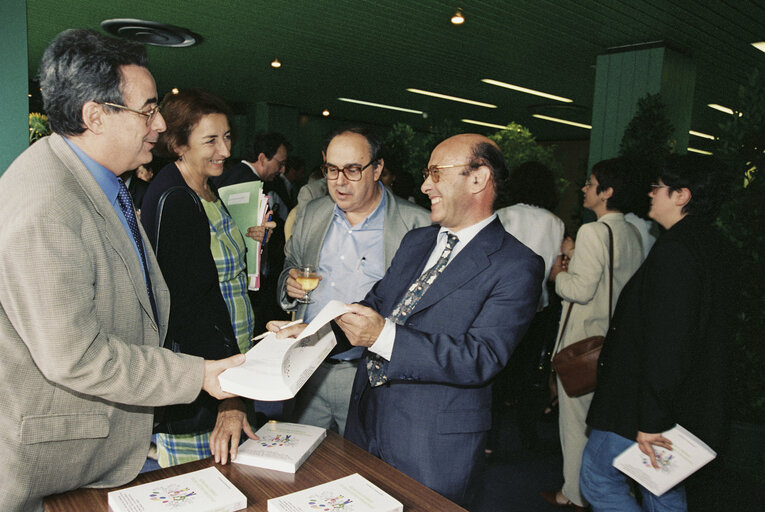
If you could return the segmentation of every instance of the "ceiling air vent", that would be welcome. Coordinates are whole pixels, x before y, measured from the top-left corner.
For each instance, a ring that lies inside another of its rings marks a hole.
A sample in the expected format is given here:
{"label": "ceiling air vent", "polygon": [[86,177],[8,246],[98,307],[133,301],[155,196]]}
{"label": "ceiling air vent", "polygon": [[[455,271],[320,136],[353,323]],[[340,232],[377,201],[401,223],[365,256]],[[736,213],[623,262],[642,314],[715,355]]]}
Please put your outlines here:
{"label": "ceiling air vent", "polygon": [[101,22],[101,27],[106,31],[119,37],[144,44],[166,47],[188,47],[200,43],[202,38],[186,29],[171,25],[150,21],[134,19],[112,19]]}

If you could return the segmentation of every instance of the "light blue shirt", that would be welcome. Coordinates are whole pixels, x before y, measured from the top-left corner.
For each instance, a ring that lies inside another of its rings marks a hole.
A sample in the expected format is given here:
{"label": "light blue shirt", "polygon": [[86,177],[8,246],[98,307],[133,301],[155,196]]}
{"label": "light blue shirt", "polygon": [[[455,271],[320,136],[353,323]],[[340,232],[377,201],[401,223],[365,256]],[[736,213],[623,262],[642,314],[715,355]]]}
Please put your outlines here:
{"label": "light blue shirt", "polygon": [[[330,300],[339,300],[346,303],[352,303],[363,299],[374,284],[384,276],[385,270],[383,243],[383,234],[386,204],[384,189],[380,184],[381,200],[373,212],[361,222],[352,227],[348,221],[345,212],[335,205],[331,224],[324,240],[319,257],[318,272],[322,279],[317,288],[309,295],[314,302],[307,307],[304,318],[305,322],[310,322]],[[361,356],[364,347],[356,347],[333,357],[340,359],[355,359]]]}
{"label": "light blue shirt", "polygon": [[[65,141],[85,166],[92,175],[108,199],[121,222],[138,257],[140,262],[143,260],[118,200],[119,183],[117,176],[89,156],[76,145],[65,137]],[[145,271],[143,265],[140,265],[145,280]]]}

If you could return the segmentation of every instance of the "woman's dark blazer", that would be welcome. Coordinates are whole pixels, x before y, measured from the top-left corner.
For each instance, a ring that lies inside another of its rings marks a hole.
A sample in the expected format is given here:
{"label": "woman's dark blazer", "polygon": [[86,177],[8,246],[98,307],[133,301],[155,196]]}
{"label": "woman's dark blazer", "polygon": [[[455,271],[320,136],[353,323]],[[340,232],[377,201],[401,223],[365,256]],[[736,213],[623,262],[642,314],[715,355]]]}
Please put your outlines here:
{"label": "woman's dark blazer", "polygon": [[735,260],[729,245],[707,221],[687,215],[659,238],[645,261],[622,291],[599,361],[598,383],[587,421],[592,428],[613,432],[634,440],[638,431],[653,433],[665,431],[679,423],[714,448],[719,447],[725,435],[728,413],[726,392],[731,386],[729,367],[735,314],[734,288]]}
{"label": "woman's dark blazer", "polygon": [[[221,294],[216,266],[210,251],[210,238],[209,221],[195,194],[187,185],[175,164],[171,163],[162,169],[150,184],[142,205],[141,220],[157,256],[161,270],[170,291],[171,301],[168,332],[165,347],[209,359],[220,359],[239,352],[228,309]],[[186,416],[198,414],[198,407],[207,407],[210,413],[205,421],[211,429],[217,409],[217,401],[203,391],[195,403],[187,405],[173,406],[173,417],[185,410]],[[157,240],[157,212],[160,199],[165,191],[174,190],[165,199],[162,214],[159,240]]]}

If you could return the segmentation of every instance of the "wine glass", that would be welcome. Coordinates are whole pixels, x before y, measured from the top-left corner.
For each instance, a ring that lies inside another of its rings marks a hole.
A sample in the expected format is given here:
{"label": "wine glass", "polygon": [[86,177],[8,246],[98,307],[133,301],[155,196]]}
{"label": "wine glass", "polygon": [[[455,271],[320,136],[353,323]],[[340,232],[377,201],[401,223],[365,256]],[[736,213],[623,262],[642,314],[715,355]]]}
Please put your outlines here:
{"label": "wine glass", "polygon": [[305,297],[299,298],[296,300],[299,302],[305,304],[313,303],[308,294],[311,291],[317,287],[319,283],[319,276],[314,266],[307,265],[305,266],[298,267],[296,279],[298,283],[306,293]]}

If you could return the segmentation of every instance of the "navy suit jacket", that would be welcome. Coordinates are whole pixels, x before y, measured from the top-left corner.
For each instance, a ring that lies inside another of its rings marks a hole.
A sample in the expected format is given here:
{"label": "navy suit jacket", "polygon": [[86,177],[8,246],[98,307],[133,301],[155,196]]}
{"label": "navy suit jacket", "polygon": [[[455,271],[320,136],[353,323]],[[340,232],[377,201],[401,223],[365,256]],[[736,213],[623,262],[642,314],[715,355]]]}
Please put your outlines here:
{"label": "navy suit jacket", "polygon": [[[514,348],[523,336],[536,309],[544,268],[542,259],[504,230],[498,219],[478,233],[437,278],[412,312],[405,325],[396,326],[395,345],[386,371],[390,381],[381,387],[371,388],[363,358],[354,383],[345,436],[385,461],[450,499],[462,503],[468,503],[475,490],[476,470],[483,458],[486,435],[491,425],[491,381],[506,364]],[[431,226],[410,231],[404,238],[384,278],[377,283],[362,302],[385,317],[389,316],[412,282],[419,277],[436,243],[439,226]]]}

